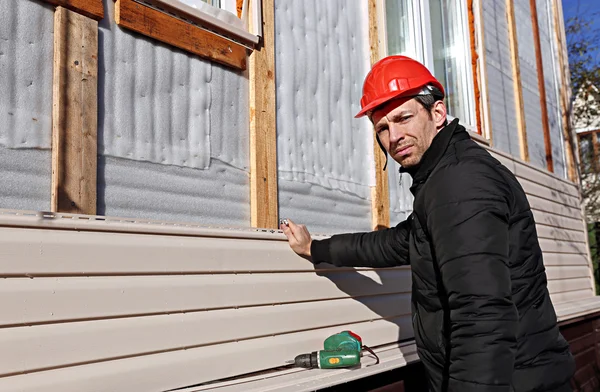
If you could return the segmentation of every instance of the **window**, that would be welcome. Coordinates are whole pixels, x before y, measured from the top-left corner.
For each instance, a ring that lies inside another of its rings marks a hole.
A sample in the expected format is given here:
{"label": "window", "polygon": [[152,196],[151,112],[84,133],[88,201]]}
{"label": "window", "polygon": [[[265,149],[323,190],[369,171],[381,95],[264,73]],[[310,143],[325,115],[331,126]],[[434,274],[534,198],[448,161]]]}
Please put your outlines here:
{"label": "window", "polygon": [[420,61],[427,66],[443,85],[446,91],[446,103],[450,117],[458,117],[463,124],[472,126],[476,124],[474,99],[467,9],[465,0],[385,0],[386,16],[386,44],[388,55],[399,54],[406,55]]}

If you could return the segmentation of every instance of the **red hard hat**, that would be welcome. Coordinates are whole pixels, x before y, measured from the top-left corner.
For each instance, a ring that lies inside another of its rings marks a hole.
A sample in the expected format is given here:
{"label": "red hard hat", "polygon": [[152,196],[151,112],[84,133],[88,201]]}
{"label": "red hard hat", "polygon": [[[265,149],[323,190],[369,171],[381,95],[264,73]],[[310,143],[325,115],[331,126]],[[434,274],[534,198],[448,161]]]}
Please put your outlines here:
{"label": "red hard hat", "polygon": [[354,118],[362,117],[368,112],[385,103],[395,98],[404,96],[417,95],[426,85],[433,85],[445,95],[443,87],[424,65],[413,59],[405,56],[396,55],[383,58],[373,65],[371,70],[366,77],[363,86],[363,95],[361,99],[361,110]]}

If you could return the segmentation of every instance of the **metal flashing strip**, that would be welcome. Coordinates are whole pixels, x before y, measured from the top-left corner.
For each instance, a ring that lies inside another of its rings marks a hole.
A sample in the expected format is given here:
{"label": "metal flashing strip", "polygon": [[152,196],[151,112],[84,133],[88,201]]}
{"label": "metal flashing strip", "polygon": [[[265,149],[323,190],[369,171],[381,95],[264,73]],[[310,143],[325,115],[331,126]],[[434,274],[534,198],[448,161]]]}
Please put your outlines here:
{"label": "metal flashing strip", "polygon": [[[11,227],[45,229],[82,231],[113,232],[166,235],[175,235],[240,239],[252,239],[288,241],[281,230],[256,228],[258,229],[226,227],[216,227],[191,223],[179,222],[171,222],[155,220],[98,216],[48,212],[44,211],[32,211],[0,209],[0,227]],[[327,236],[317,234],[312,236],[317,239],[326,238]]]}
{"label": "metal flashing strip", "polygon": [[380,359],[380,364],[375,365],[375,359],[369,355],[362,358],[363,365],[358,369],[340,369],[334,370],[290,368],[218,383],[213,383],[202,386],[192,387],[176,390],[180,392],[199,392],[209,390],[217,390],[221,392],[250,392],[267,391],[272,392],[297,391],[312,391],[349,382],[355,380],[371,376],[402,367],[419,360],[414,341],[387,345],[375,350]]}

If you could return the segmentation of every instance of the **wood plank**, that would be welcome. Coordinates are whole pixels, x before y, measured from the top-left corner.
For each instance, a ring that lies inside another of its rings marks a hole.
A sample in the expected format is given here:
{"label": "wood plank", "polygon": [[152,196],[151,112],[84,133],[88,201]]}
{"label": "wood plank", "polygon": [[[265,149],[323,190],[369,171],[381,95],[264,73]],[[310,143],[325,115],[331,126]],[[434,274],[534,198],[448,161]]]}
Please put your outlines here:
{"label": "wood plank", "polygon": [[591,292],[592,288],[592,283],[590,278],[576,278],[574,279],[554,280],[548,282],[548,288],[551,294],[562,293],[573,291],[585,290],[589,289]]}
{"label": "wood plank", "polygon": [[19,278],[5,279],[0,287],[0,326],[41,323],[54,323],[69,320],[76,320],[187,312],[205,310],[281,304],[389,294],[411,293],[411,274],[409,269],[399,270],[389,270],[316,274],[312,273],[189,275],[146,276],[73,277],[41,278]]}
{"label": "wood plank", "polygon": [[[278,196],[277,173],[277,132],[276,109],[275,62],[274,0],[262,0],[263,42],[250,56],[249,71],[250,140],[250,184],[251,224],[254,227],[278,229]],[[253,20],[251,15],[248,20]]]}
{"label": "wood plank", "polygon": [[96,211],[97,142],[98,62],[98,22],[62,7],[58,7],[55,13],[54,30],[53,112],[52,126],[52,169],[51,210],[57,212],[68,212],[95,215]]}
{"label": "wood plank", "polygon": [[541,119],[543,131],[546,159],[547,171],[554,172],[551,140],[547,104],[546,97],[545,80],[543,66],[543,61],[540,38],[538,17],[536,0],[530,0],[530,8],[533,33],[534,48],[535,52],[538,83],[538,88],[540,99],[541,115]]}
{"label": "wood plank", "polygon": [[[267,338],[271,336],[364,322],[370,322],[384,318],[397,318],[403,316],[410,320],[410,294],[400,294],[365,298],[359,302],[353,299],[345,299],[320,302],[209,311],[154,316],[43,325],[0,329],[0,349],[4,354],[0,360],[0,377],[24,372],[138,355],[178,350],[237,341]],[[411,334],[403,333],[405,338]]]}
{"label": "wood plank", "polygon": [[100,20],[104,18],[104,8],[102,0],[42,0],[48,3],[56,6],[63,7],[80,14],[96,20]]}
{"label": "wood plank", "polygon": [[[374,129],[373,132],[373,145],[375,161],[375,186],[371,188],[372,218],[372,225],[373,231],[390,227],[390,199],[387,171],[383,171],[386,161],[387,154],[381,150],[377,141]],[[371,66],[381,58],[380,39],[381,34],[378,28],[379,22],[379,13],[384,11],[378,9],[381,3],[377,0],[369,0],[368,4],[369,14],[369,28],[370,58]]]}
{"label": "wood plank", "polygon": [[[475,106],[476,132],[481,135],[483,134],[482,119],[482,114],[481,114],[483,103],[484,102],[481,96],[480,83],[479,77],[480,73],[478,68],[482,66],[482,64],[479,60],[479,52],[485,52],[485,46],[478,44],[478,37],[476,36],[475,13],[475,4],[474,0],[467,0],[467,8],[469,32],[470,55],[471,59],[471,69],[473,82]],[[479,20],[480,24],[483,21]]]}
{"label": "wood plank", "polygon": [[520,151],[520,158],[525,161],[529,161],[529,156],[524,106],[520,68],[520,63],[518,46],[517,29],[515,18],[514,0],[506,0],[506,9],[508,25],[509,39],[509,44],[513,82],[513,88],[515,103],[515,109],[517,121],[517,128],[519,137]]}
{"label": "wood plank", "polygon": [[548,280],[574,279],[575,278],[591,278],[591,272],[588,266],[587,265],[583,266],[546,266],[546,272]]}
{"label": "wood plank", "polygon": [[115,7],[115,18],[118,25],[197,55],[236,69],[246,70],[247,56],[246,48],[240,45],[192,24],[131,0],[116,0]]}
{"label": "wood plank", "polygon": [[473,13],[475,29],[474,37],[477,42],[476,46],[477,50],[477,78],[480,88],[480,95],[479,104],[481,115],[481,132],[483,136],[487,138],[488,142],[493,146],[493,130],[490,115],[490,106],[488,90],[489,90],[488,83],[487,68],[485,36],[484,29],[483,10],[482,6],[483,0],[474,0],[471,9]]}
{"label": "wood plank", "polygon": [[90,385],[101,385],[103,390],[109,391],[126,390],[131,392],[157,390],[163,391],[282,366],[286,361],[301,353],[322,347],[323,337],[348,329],[359,334],[367,345],[374,347],[412,336],[409,316],[396,319],[338,326],[284,335],[278,335],[262,339],[249,340],[143,356],[90,364],[4,378],[0,378],[0,390],[27,392],[49,391],[71,392],[89,390]]}
{"label": "wood plank", "polygon": [[562,5],[560,0],[552,0],[552,7],[556,47],[558,48],[559,71],[559,84],[562,131],[565,144],[565,157],[568,174],[568,178],[575,183],[579,182],[579,176],[577,168],[578,157],[576,151],[577,145],[572,132],[571,125],[569,117],[570,87],[569,87],[567,42],[564,30],[564,19],[562,13]]}

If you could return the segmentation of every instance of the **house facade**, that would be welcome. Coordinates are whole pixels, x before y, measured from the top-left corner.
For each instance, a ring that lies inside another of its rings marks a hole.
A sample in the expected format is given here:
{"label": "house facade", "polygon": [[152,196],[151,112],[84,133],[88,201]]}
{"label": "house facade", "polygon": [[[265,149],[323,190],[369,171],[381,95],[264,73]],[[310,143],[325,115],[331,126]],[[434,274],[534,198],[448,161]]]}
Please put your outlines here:
{"label": "house facade", "polygon": [[[376,230],[400,223],[411,211],[410,178],[399,175],[396,162],[385,164],[368,119],[356,119],[363,81],[372,63],[389,54],[406,54],[423,62],[446,87],[448,112],[466,127],[474,138],[517,175],[531,203],[544,256],[549,288],[563,332],[572,344],[578,367],[574,385],[581,390],[596,384],[599,299],[596,294],[579,186],[577,143],[568,118],[568,68],[561,0],[306,0],[0,0],[0,168],[4,186],[0,188],[0,274],[4,291],[0,330],[0,351],[8,353],[0,363],[0,391],[210,390],[219,387],[219,391],[316,390],[363,381],[373,389],[390,372],[418,365],[410,315],[410,268],[357,269],[314,266],[293,254],[277,226],[278,218],[290,218],[305,225],[319,238],[336,233]],[[380,365],[365,355],[361,369],[326,371],[288,368],[286,361],[301,353],[318,350],[326,337],[347,328],[359,334],[381,357]],[[410,371],[393,381],[401,388]]]}

